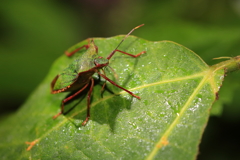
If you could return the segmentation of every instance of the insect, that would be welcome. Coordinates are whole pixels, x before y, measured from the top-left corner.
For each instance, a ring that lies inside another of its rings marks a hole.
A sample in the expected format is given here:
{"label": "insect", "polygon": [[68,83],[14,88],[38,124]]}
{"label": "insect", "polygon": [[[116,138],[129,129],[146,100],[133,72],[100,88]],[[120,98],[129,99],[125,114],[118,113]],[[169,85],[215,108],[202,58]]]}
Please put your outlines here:
{"label": "insect", "polygon": [[110,58],[117,52],[119,52],[135,58],[141,55],[147,51],[143,51],[135,55],[127,53],[117,49],[127,37],[136,29],[144,25],[144,23],[134,28],[125,36],[114,50],[105,58],[98,56],[98,47],[94,43],[94,39],[88,39],[88,44],[82,46],[76,49],[71,52],[66,52],[66,56],[71,56],[80,50],[85,49],[87,50],[83,54],[76,59],[61,73],[56,76],[51,83],[51,93],[56,94],[62,92],[76,91],[74,94],[62,100],[61,107],[61,111],[53,117],[53,119],[57,118],[59,115],[63,114],[64,110],[64,104],[79,94],[83,91],[89,86],[90,86],[87,97],[87,114],[86,118],[81,125],[86,125],[90,117],[90,101],[93,88],[94,84],[93,74],[96,73],[110,83],[119,88],[127,92],[134,97],[140,99],[140,97],[134,94],[128,90],[120,86],[106,76],[103,70],[104,67],[108,66]]}

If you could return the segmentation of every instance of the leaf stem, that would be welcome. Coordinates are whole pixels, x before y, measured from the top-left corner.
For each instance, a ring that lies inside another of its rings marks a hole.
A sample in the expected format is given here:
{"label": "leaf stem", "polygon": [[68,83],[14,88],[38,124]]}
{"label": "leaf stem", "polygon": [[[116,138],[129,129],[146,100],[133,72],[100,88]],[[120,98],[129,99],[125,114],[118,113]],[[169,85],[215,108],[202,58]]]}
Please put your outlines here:
{"label": "leaf stem", "polygon": [[240,68],[240,56],[235,56],[237,57],[230,58],[230,59],[219,63],[212,66],[210,67],[212,68],[216,71],[221,69],[225,69],[226,74],[227,72],[231,72],[237,70],[239,70]]}

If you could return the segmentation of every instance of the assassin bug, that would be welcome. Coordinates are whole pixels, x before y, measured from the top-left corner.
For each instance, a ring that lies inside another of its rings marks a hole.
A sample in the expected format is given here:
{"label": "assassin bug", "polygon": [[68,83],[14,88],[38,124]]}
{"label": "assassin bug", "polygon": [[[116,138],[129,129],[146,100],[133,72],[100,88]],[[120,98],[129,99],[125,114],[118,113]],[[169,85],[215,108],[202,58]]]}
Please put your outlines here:
{"label": "assassin bug", "polygon": [[56,76],[51,83],[51,93],[54,94],[62,92],[77,91],[73,94],[62,101],[61,107],[61,111],[53,117],[53,119],[57,118],[59,115],[63,114],[64,110],[64,104],[79,94],[84,90],[90,85],[90,88],[88,92],[87,101],[87,114],[86,118],[82,124],[85,125],[88,121],[90,117],[90,101],[91,95],[94,85],[93,73],[96,73],[103,78],[108,81],[115,86],[127,92],[134,97],[140,99],[140,97],[134,94],[128,90],[120,86],[106,76],[103,70],[104,67],[108,66],[110,58],[117,52],[119,52],[135,58],[146,52],[143,51],[135,55],[127,53],[117,49],[127,37],[136,29],[144,25],[144,23],[134,28],[125,36],[114,50],[105,58],[98,56],[98,47],[94,43],[93,39],[88,39],[88,44],[78,48],[71,52],[65,52],[67,56],[71,56],[77,52],[82,49],[87,49],[85,53],[80,56],[61,73]]}

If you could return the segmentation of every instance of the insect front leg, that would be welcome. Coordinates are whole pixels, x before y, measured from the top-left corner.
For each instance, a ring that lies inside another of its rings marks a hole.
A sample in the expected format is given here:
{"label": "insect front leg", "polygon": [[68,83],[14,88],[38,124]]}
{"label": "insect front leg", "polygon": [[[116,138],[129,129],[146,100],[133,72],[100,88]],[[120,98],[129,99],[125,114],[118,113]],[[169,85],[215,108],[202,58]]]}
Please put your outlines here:
{"label": "insect front leg", "polygon": [[113,51],[112,51],[108,57],[106,58],[109,59],[117,52],[119,52],[127,55],[135,58],[147,52],[145,51],[143,51],[135,55],[128,53],[117,49]]}
{"label": "insect front leg", "polygon": [[[102,86],[101,91],[101,97],[103,97],[103,93],[106,86],[106,81],[105,81]],[[114,76],[118,81],[118,77],[116,73],[113,68],[109,67],[111,66],[105,66],[109,68],[110,68],[113,73],[114,73]],[[106,74],[104,70],[103,69],[99,70],[102,71],[102,75],[103,73],[106,77]],[[101,77],[100,74],[99,77]],[[106,79],[105,78],[105,80],[106,80]]]}
{"label": "insect front leg", "polygon": [[83,126],[86,125],[86,124],[88,121],[90,117],[90,101],[91,103],[90,99],[91,101],[91,96],[94,85],[94,80],[95,79],[91,78],[91,85],[88,93],[87,100],[87,115],[85,120],[82,124]]}
{"label": "insect front leg", "polygon": [[117,51],[127,55],[131,56],[135,58],[146,52],[147,51],[143,51],[139,53],[136,55],[130,54],[126,52],[119,50],[118,49],[118,48],[123,42],[134,30],[139,28],[140,27],[144,25],[145,24],[142,24],[138,26],[133,28],[121,41],[118,45],[115,50],[113,50],[107,58],[108,59],[110,59]]}
{"label": "insect front leg", "polygon": [[99,75],[114,85],[119,88],[127,92],[131,95],[139,99],[140,99],[140,97],[134,94],[130,91],[118,85],[113,81],[111,80],[107,77],[99,72],[97,72]]}
{"label": "insect front leg", "polygon": [[85,89],[86,89],[89,84],[89,81],[85,86],[78,91],[72,95],[63,100],[61,106],[61,111],[57,114],[54,116],[53,115],[53,119],[55,119],[62,114],[63,114],[64,110],[64,104],[70,100],[72,99],[79,94]]}

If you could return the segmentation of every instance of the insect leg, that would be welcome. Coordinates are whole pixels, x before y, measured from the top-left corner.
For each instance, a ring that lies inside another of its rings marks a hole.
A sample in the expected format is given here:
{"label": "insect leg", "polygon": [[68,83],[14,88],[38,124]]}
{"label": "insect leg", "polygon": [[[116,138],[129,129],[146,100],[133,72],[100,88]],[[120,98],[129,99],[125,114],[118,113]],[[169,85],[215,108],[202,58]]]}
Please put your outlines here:
{"label": "insect leg", "polygon": [[111,80],[103,74],[102,74],[99,72],[97,72],[99,75],[114,85],[119,88],[127,92],[131,95],[139,99],[140,99],[140,97],[134,94],[130,91],[118,85],[113,81]]}
{"label": "insect leg", "polygon": [[128,53],[117,49],[115,50],[106,58],[109,59],[117,52],[119,52],[127,55],[135,58],[147,52],[145,51],[143,51],[135,55]]}
{"label": "insect leg", "polygon": [[65,53],[69,58],[71,56],[80,50],[84,48],[87,49],[90,47],[90,39],[87,39],[88,43],[87,45],[84,45],[76,49],[71,52],[65,51]]}
{"label": "insect leg", "polygon": [[109,59],[114,55],[116,51],[118,51],[122,53],[126,54],[133,57],[137,57],[146,52],[144,51],[136,55],[133,55],[122,51],[118,50],[118,48],[123,42],[134,30],[139,28],[140,27],[144,25],[145,24],[142,24],[138,26],[133,28],[121,41],[115,49],[116,50],[113,50],[107,58],[108,59]]}
{"label": "insect leg", "polygon": [[90,104],[91,96],[94,85],[94,80],[95,79],[91,78],[91,85],[88,93],[87,100],[87,116],[85,120],[82,124],[83,126],[86,125],[86,124],[88,121],[90,117]]}
{"label": "insect leg", "polygon": [[53,80],[51,83],[51,93],[54,94],[55,92],[53,89],[56,82],[59,76],[58,74]]}
{"label": "insect leg", "polygon": [[72,95],[68,97],[62,101],[61,110],[59,113],[54,116],[53,115],[53,119],[55,119],[62,114],[63,114],[64,110],[64,104],[79,94],[85,89],[86,89],[86,88],[89,84],[88,82],[85,86],[78,91]]}
{"label": "insect leg", "polygon": [[[114,69],[109,66],[105,66],[108,67],[110,69],[112,69],[110,70],[114,73],[114,77],[117,79],[115,80],[118,80],[118,76],[114,70]],[[102,86],[101,91],[101,97],[103,97],[103,93],[106,86],[106,80]],[[102,73],[106,76],[106,74],[104,70],[103,69],[99,70],[103,72]],[[100,76],[100,75],[99,74],[99,76]]]}

